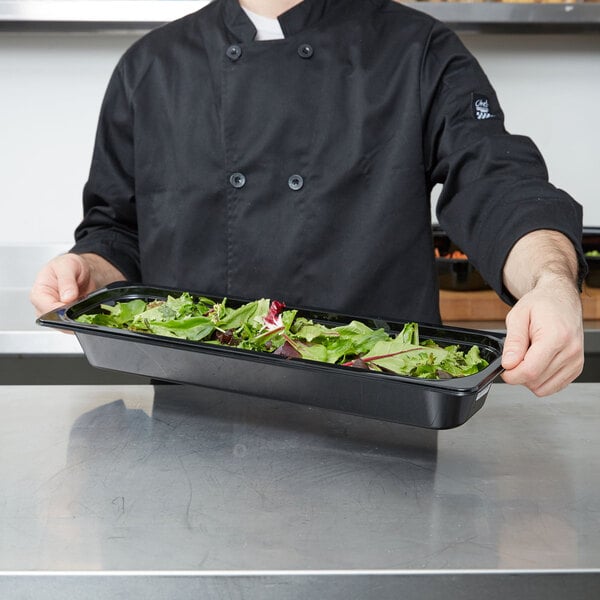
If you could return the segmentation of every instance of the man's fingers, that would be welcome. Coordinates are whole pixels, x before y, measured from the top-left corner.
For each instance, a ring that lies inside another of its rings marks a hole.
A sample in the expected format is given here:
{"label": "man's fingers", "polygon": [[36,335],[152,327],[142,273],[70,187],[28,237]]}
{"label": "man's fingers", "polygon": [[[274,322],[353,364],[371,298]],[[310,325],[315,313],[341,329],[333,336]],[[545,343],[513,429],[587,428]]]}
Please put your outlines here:
{"label": "man's fingers", "polygon": [[565,364],[563,368],[554,373],[540,384],[533,388],[530,388],[533,393],[541,397],[553,394],[563,389],[581,373],[581,369],[574,368],[573,364]]}
{"label": "man's fingers", "polygon": [[563,368],[562,359],[558,354],[558,351],[552,347],[540,344],[534,344],[528,350],[523,360],[512,369],[506,369],[502,376],[506,383],[524,385],[533,391],[538,388],[558,371]]}
{"label": "man's fingers", "polygon": [[78,281],[82,275],[82,270],[81,265],[77,259],[71,260],[71,256],[69,259],[58,261],[54,264],[54,272],[56,279],[58,295],[61,302],[66,303],[76,300],[78,297],[83,282]]}
{"label": "man's fingers", "polygon": [[77,299],[89,286],[90,278],[90,272],[85,263],[78,255],[66,254],[51,260],[39,273],[33,285],[30,295],[30,299],[36,310],[37,316]]}
{"label": "man's fingers", "polygon": [[42,284],[36,284],[32,289],[30,295],[30,299],[35,309],[37,317],[62,305],[63,303],[60,299],[55,288],[54,287]]}
{"label": "man's fingers", "polygon": [[513,309],[507,316],[507,336],[505,339],[502,357],[502,365],[504,369],[513,369],[523,361],[530,343],[529,330],[529,312],[523,311]]}
{"label": "man's fingers", "polygon": [[581,368],[571,363],[564,364],[560,367],[555,366],[557,363],[549,366],[540,377],[534,380],[528,380],[513,372],[505,372],[502,376],[506,383],[517,383],[522,384],[529,388],[535,395],[541,397],[553,394],[563,389],[580,374]]}
{"label": "man's fingers", "polygon": [[538,396],[545,396],[556,392],[563,388],[580,374],[583,368],[583,357],[579,347],[576,343],[568,344],[551,344],[533,343],[522,362],[512,369],[506,371],[501,375],[506,383],[524,385]]}

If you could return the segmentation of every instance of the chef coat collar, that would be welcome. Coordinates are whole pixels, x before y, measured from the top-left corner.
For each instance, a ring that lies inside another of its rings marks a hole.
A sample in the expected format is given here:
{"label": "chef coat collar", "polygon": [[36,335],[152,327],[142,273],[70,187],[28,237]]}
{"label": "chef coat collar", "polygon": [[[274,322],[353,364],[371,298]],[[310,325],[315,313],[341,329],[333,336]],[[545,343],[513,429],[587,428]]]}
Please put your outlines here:
{"label": "chef coat collar", "polygon": [[[326,11],[328,6],[336,0],[304,0],[278,17],[283,33],[286,37],[299,32],[315,24]],[[252,41],[256,34],[256,29],[240,5],[238,0],[224,0],[224,7],[223,12],[226,25],[241,41],[246,42]]]}

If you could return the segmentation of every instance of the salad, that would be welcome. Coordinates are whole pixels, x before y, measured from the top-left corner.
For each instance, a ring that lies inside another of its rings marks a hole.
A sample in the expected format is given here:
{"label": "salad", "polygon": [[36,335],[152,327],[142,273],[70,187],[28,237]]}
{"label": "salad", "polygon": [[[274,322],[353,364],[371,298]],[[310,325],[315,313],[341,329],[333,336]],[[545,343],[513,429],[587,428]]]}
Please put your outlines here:
{"label": "salad", "polygon": [[444,379],[475,374],[489,365],[480,354],[479,346],[474,345],[466,352],[457,345],[440,346],[432,340],[420,339],[418,325],[414,322],[406,323],[400,332],[392,336],[383,329],[373,329],[357,320],[335,327],[327,326],[298,315],[298,310],[287,310],[283,302],[263,298],[237,307],[228,307],[226,298],[219,302],[205,297],[195,297],[186,292],[177,297],[170,296],[165,300],[147,301],[140,299],[101,306],[102,312],[81,315],[75,320],[78,322],[243,349],[271,353],[288,358],[299,358],[375,371],[429,379]]}

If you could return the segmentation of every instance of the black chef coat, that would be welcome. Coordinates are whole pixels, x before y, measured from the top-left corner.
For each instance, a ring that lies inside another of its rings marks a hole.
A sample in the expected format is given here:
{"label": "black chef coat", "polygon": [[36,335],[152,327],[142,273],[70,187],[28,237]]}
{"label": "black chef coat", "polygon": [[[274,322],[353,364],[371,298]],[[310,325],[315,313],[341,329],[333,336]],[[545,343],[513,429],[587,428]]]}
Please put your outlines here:
{"label": "black chef coat", "polygon": [[538,228],[561,230],[577,244],[581,241],[581,208],[568,195],[549,184],[543,159],[529,138],[507,134],[496,94],[476,61],[448,28],[426,15],[386,0],[306,0],[279,17],[285,39],[254,42],[255,29],[236,0],[217,0],[196,13],[150,32],[125,52],[112,77],[103,103],[89,178],[84,191],[85,217],[76,232],[75,252],[98,252],[131,279],[223,296],[276,298],[292,305],[320,307],[350,314],[438,322],[438,293],[431,232],[430,192],[436,182],[444,185],[438,204],[438,221],[489,282],[502,295],[501,269],[509,249],[521,235]]}

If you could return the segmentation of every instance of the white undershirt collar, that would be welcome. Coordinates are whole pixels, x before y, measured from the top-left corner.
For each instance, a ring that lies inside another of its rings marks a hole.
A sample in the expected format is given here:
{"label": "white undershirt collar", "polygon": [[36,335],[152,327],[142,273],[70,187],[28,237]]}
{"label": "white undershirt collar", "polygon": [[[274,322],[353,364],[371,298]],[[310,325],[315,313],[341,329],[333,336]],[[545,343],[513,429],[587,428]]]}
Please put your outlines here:
{"label": "white undershirt collar", "polygon": [[270,18],[255,13],[242,6],[242,8],[255,27],[257,31],[255,39],[257,41],[280,39],[284,39],[284,35],[280,24],[277,18]]}

